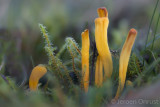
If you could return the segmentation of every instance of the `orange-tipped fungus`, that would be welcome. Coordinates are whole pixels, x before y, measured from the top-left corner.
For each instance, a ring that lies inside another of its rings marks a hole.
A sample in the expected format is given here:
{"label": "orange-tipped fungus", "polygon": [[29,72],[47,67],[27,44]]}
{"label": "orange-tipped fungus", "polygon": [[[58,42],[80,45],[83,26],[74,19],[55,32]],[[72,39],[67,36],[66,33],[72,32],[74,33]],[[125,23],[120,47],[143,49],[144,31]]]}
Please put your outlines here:
{"label": "orange-tipped fungus", "polygon": [[118,98],[122,91],[123,90],[126,78],[127,69],[130,56],[131,52],[135,39],[137,35],[137,31],[135,29],[131,29],[128,34],[127,38],[124,44],[121,52],[120,57],[119,66],[120,64],[119,69],[119,84],[118,89],[116,94],[115,99],[119,99]]}
{"label": "orange-tipped fungus", "polygon": [[[95,74],[97,74],[102,73],[102,74],[99,75],[103,75],[103,69],[104,69],[104,80],[107,78],[105,77],[109,78],[111,77],[113,68],[112,59],[112,57],[109,49],[107,37],[107,31],[109,23],[108,14],[107,10],[105,9],[107,8],[100,8],[97,10],[99,17],[100,18],[96,18],[95,21],[95,37],[96,45],[100,59],[101,62],[103,67],[97,71],[95,72],[100,72]],[[96,68],[98,68],[100,67],[97,67],[99,65],[97,64],[96,64]],[[97,85],[97,81],[95,81],[96,83]],[[97,77],[96,75],[95,77]],[[98,80],[100,80],[99,78]],[[102,77],[103,79],[103,76]]]}

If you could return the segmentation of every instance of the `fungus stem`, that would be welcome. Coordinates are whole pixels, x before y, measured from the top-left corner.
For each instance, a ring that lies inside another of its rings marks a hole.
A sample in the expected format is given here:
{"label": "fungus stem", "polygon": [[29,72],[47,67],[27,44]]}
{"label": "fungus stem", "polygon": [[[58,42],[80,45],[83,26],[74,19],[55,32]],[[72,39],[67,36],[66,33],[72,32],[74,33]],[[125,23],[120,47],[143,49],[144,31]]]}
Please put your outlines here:
{"label": "fungus stem", "polygon": [[37,90],[38,83],[41,77],[42,77],[46,74],[47,70],[44,66],[40,65],[37,65],[39,66],[34,67],[31,73],[29,80],[29,86],[30,90],[35,91]]}
{"label": "fungus stem", "polygon": [[119,99],[118,98],[122,91],[124,87],[126,76],[128,64],[131,52],[135,39],[137,35],[137,31],[135,29],[131,29],[128,34],[127,38],[124,44],[120,55],[120,59],[119,64],[120,64],[119,69],[119,84],[118,89],[116,94],[115,99]]}
{"label": "fungus stem", "polygon": [[83,31],[81,35],[82,37],[82,48],[81,52],[82,58],[82,70],[83,78],[82,76],[83,80],[84,90],[86,92],[88,92],[89,82],[89,50],[90,44],[89,35],[89,31],[87,28],[84,32]]}

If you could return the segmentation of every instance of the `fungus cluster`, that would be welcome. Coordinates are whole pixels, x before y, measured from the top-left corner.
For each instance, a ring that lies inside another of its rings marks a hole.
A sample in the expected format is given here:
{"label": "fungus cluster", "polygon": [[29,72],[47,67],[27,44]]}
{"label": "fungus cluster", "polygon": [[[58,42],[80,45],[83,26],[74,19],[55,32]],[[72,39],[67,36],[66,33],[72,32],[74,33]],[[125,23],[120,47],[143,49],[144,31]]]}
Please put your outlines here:
{"label": "fungus cluster", "polygon": [[[106,8],[102,7],[103,8],[98,8],[97,12],[99,17],[95,19],[95,37],[96,47],[98,51],[98,54],[96,62],[95,75],[95,85],[96,87],[100,87],[102,86],[104,81],[108,81],[106,80],[111,77],[113,69],[112,55],[111,54],[108,44],[107,32],[109,23],[108,14]],[[122,91],[123,90],[126,78],[127,69],[130,56],[131,52],[135,39],[137,35],[137,31],[136,30],[132,28],[129,32],[125,42],[121,51],[119,63],[119,83],[115,99],[119,99],[118,98]],[[82,40],[81,58],[82,68],[82,80],[85,92],[88,92],[89,82],[89,51],[90,45],[89,34],[89,30],[87,29],[81,34]],[[29,82],[29,86],[31,90],[36,90],[37,88],[39,79],[47,72],[47,69],[43,66],[36,66],[32,71]]]}

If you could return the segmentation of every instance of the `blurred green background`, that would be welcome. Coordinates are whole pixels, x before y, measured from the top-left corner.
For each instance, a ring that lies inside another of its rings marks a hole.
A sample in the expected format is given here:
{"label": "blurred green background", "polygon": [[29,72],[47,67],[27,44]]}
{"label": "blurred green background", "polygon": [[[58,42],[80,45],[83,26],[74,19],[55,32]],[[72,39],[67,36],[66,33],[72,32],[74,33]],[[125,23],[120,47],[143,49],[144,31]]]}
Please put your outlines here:
{"label": "blurred green background", "polygon": [[[84,29],[88,28],[90,31],[90,37],[94,38],[94,20],[97,16],[97,8],[102,7],[102,6],[107,8],[109,15],[109,19],[110,21],[108,33],[109,43],[111,50],[118,50],[122,45],[129,30],[129,29],[134,28],[138,30],[138,36],[135,45],[136,49],[140,50],[144,49],[145,42],[149,24],[155,6],[156,0],[0,0],[0,62],[5,66],[2,71],[5,75],[10,76],[16,80],[19,85],[23,83],[24,79],[27,81],[33,67],[32,61],[35,65],[40,64],[47,64],[48,60],[47,56],[44,50],[44,41],[41,34],[38,24],[41,23],[46,26],[50,36],[52,42],[54,46],[57,46],[57,52],[65,42],[65,37],[69,36],[74,38],[81,45],[81,33]],[[157,10],[151,27],[149,41],[153,40],[153,34],[157,20],[160,8],[159,5]],[[159,43],[155,46],[155,50],[160,51],[160,47]],[[156,34],[160,33],[159,29]],[[160,26],[157,28],[160,29]]]}

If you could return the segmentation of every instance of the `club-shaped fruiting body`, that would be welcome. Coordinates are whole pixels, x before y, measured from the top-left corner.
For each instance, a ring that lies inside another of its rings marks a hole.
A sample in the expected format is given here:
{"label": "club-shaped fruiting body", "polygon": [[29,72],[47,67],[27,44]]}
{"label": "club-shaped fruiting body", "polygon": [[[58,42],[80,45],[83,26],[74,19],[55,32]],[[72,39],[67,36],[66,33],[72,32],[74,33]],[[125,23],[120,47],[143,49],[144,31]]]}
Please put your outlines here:
{"label": "club-shaped fruiting body", "polygon": [[133,87],[133,83],[129,80],[127,80],[126,83],[126,87]]}
{"label": "club-shaped fruiting body", "polygon": [[119,84],[118,89],[116,94],[115,99],[119,99],[118,98],[122,91],[123,90],[126,78],[127,69],[130,56],[131,52],[135,39],[137,35],[137,31],[135,29],[131,29],[128,34],[128,35],[124,44],[120,55],[119,68]]}
{"label": "club-shaped fruiting body", "polygon": [[[110,78],[112,74],[113,66],[112,62],[112,58],[109,48],[108,44],[107,31],[109,23],[108,14],[107,10],[105,9],[107,8],[100,8],[97,10],[99,17],[100,18],[96,18],[95,21],[95,38],[97,50],[98,50],[99,58],[97,58],[95,76],[95,85],[99,87],[100,85],[101,87],[102,83],[101,81],[103,79],[104,81],[106,78]],[[100,59],[100,64],[98,64],[98,62]],[[100,77],[99,76],[103,76],[101,80]],[[103,68],[104,70],[104,77],[103,74]],[[97,76],[98,73],[100,75],[98,76]]]}
{"label": "club-shaped fruiting body", "polygon": [[29,86],[30,90],[35,91],[37,90],[38,84],[39,81],[41,77],[42,77],[46,74],[47,70],[46,67],[42,66],[44,65],[39,65],[35,67],[34,67],[31,73],[29,80]]}
{"label": "club-shaped fruiting body", "polygon": [[89,31],[87,28],[84,32],[83,31],[81,35],[82,39],[82,45],[81,54],[82,58],[81,56],[82,64],[82,80],[83,78],[82,82],[83,80],[84,91],[87,92],[88,92],[89,82],[89,50],[90,44],[89,35]]}

